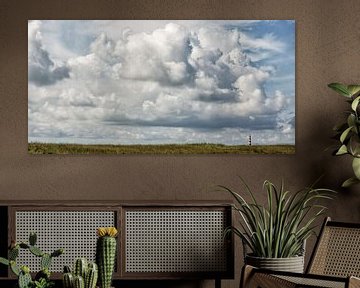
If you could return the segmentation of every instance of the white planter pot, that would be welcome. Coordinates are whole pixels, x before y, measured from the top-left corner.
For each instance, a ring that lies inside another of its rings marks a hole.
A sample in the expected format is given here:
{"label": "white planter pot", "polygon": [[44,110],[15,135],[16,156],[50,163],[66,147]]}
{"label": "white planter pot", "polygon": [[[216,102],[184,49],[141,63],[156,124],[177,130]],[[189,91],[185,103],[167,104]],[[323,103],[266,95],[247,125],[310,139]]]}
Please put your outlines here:
{"label": "white planter pot", "polygon": [[266,269],[278,271],[282,271],[302,273],[304,272],[304,256],[298,256],[286,258],[269,258],[255,257],[250,255],[246,255],[245,259],[245,263],[252,266],[264,269]]}

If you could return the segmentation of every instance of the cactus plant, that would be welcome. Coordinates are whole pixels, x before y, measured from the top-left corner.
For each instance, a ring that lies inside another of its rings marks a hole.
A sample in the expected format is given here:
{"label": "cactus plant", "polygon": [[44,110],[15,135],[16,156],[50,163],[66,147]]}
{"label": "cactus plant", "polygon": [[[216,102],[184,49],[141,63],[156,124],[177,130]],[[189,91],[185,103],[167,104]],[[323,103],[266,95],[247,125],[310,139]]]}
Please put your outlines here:
{"label": "cactus plant", "polygon": [[83,277],[79,275],[78,275],[74,277],[73,286],[75,288],[85,288],[85,285]]}
{"label": "cactus plant", "polygon": [[78,258],[75,262],[74,268],[74,272],[75,276],[80,276],[84,279],[85,279],[86,273],[88,266],[88,262],[86,258]]}
{"label": "cactus plant", "polygon": [[80,287],[87,288],[95,288],[97,283],[98,275],[98,268],[96,264],[91,262],[90,261],[89,265],[87,259],[83,258],[77,258],[74,264],[74,273],[72,273],[70,267],[64,265],[63,282],[63,288],[76,288]]}
{"label": "cactus plant", "polygon": [[102,227],[97,229],[97,234],[99,238],[97,240],[96,255],[96,259],[99,270],[99,283],[100,288],[110,288],[111,286],[112,276],[114,269],[116,254],[116,237],[118,232],[115,227]]}
{"label": "cactus plant", "polygon": [[5,265],[9,266],[10,262],[9,260],[4,258],[0,257],[0,263]]}
{"label": "cactus plant", "polygon": [[19,254],[19,247],[17,246],[13,248],[8,251],[8,256],[9,260],[11,260],[15,261]]}
{"label": "cactus plant", "polygon": [[9,263],[11,269],[13,273],[17,276],[19,276],[20,272],[21,272],[20,268],[19,268],[14,260],[11,260]]}
{"label": "cactus plant", "polygon": [[47,281],[47,280],[43,278],[41,279],[33,282],[33,287],[31,288],[49,288],[54,286],[54,283],[52,282]]}
{"label": "cactus plant", "polygon": [[41,261],[40,266],[41,264],[41,269],[45,269],[45,268],[49,269],[52,261],[52,256],[50,254],[46,253],[45,252],[41,258]]}
{"label": "cactus plant", "polygon": [[74,278],[73,274],[71,273],[64,273],[62,279],[63,283],[63,287],[66,288],[73,288]]}
{"label": "cactus plant", "polygon": [[37,234],[33,232],[31,232],[29,236],[29,243],[31,246],[35,246],[37,242]]}
{"label": "cactus plant", "polygon": [[27,266],[23,266],[21,269],[18,280],[18,284],[19,288],[28,288],[32,282],[32,279],[30,274],[30,270]]}
{"label": "cactus plant", "polygon": [[48,280],[49,279],[51,274],[48,268],[45,268],[41,270],[35,275],[35,280],[40,281],[38,280],[44,279]]}
{"label": "cactus plant", "polygon": [[31,253],[36,256],[39,257],[43,256],[44,253],[40,250],[40,248],[31,245],[29,248],[28,248]]}
{"label": "cactus plant", "polygon": [[[51,264],[52,258],[60,256],[64,252],[63,249],[58,249],[51,253],[52,254],[45,253],[39,248],[36,246],[37,237],[35,233],[30,233],[29,240],[29,244],[23,242],[17,243],[14,241],[12,241],[8,252],[8,259],[0,257],[0,263],[9,266],[12,271],[18,278],[18,288],[27,288],[31,287],[40,288],[46,288],[51,287],[53,283],[50,280],[50,273],[49,269]],[[16,262],[20,249],[28,250],[29,252],[38,257],[41,257],[41,271],[38,272],[35,277],[35,281],[33,281],[30,274],[30,270],[28,266],[19,267]]]}
{"label": "cactus plant", "polygon": [[89,263],[87,273],[86,271],[85,284],[85,288],[95,288],[96,286],[97,281],[98,277],[98,267],[96,263]]}

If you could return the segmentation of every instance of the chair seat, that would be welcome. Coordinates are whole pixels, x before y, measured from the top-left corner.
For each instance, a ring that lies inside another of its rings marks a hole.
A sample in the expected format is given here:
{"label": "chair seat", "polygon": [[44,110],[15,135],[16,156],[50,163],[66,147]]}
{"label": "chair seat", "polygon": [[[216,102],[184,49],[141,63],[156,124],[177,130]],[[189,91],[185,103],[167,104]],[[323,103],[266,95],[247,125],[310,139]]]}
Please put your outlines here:
{"label": "chair seat", "polygon": [[328,279],[310,278],[306,277],[309,275],[304,276],[307,278],[298,277],[294,276],[282,276],[278,275],[277,277],[293,283],[296,284],[296,287],[302,287],[304,286],[309,287],[307,286],[316,287],[337,288],[345,288],[346,286],[346,278],[342,279],[342,281],[335,281],[335,279]]}
{"label": "chair seat", "polygon": [[[298,273],[274,271],[263,269],[256,268],[249,265],[245,265],[243,272],[246,278],[243,287],[256,288],[260,287],[263,288],[271,288],[275,287],[290,288],[318,287],[327,288],[339,288],[356,287],[360,287],[360,279],[356,277],[338,277],[321,275],[311,274],[302,274]],[[349,282],[351,284],[349,287]]]}

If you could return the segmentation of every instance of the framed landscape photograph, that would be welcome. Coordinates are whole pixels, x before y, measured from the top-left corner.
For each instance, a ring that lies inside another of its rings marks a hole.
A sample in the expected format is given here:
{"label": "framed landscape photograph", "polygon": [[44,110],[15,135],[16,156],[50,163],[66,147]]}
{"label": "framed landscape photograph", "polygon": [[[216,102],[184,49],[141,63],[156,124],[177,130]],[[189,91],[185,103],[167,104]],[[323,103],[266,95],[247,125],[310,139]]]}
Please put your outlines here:
{"label": "framed landscape photograph", "polygon": [[28,20],[28,152],[32,154],[221,154],[225,153],[280,154],[291,154],[295,152],[295,20],[82,20]]}

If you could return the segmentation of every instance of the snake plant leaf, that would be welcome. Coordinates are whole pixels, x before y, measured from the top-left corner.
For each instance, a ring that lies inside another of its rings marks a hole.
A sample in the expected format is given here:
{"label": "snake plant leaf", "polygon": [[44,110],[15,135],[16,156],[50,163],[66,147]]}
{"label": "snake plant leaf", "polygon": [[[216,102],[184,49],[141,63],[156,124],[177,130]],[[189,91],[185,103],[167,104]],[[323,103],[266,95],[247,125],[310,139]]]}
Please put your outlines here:
{"label": "snake plant leaf", "polygon": [[342,187],[345,188],[347,188],[353,185],[360,183],[360,180],[355,177],[352,177],[348,179],[342,183]]}
{"label": "snake plant leaf", "polygon": [[354,173],[356,177],[356,178],[360,180],[360,158],[354,157],[352,164],[352,166]]}
{"label": "snake plant leaf", "polygon": [[359,93],[360,93],[360,85],[349,85],[348,84],[347,89],[351,96],[353,96]]}
{"label": "snake plant leaf", "polygon": [[330,83],[332,84],[328,84],[328,87],[332,89],[343,96],[350,98],[351,96],[351,94],[348,89],[347,85],[346,85],[339,83]]}
{"label": "snake plant leaf", "polygon": [[347,149],[346,145],[342,145],[338,150],[335,155],[343,155],[348,153],[348,149]]}
{"label": "snake plant leaf", "polygon": [[359,104],[360,98],[360,96],[359,96],[355,98],[352,102],[351,106],[352,110],[356,111],[357,108]]}
{"label": "snake plant leaf", "polygon": [[340,138],[341,143],[345,143],[344,142],[346,139],[350,131],[352,130],[353,126],[348,127],[341,135]]}
{"label": "snake plant leaf", "polygon": [[[312,186],[308,188],[302,189],[294,193],[285,190],[282,184],[279,189],[269,181],[265,181],[263,186],[266,191],[267,201],[266,205],[261,205],[249,196],[251,202],[247,202],[241,195],[223,186],[219,186],[224,190],[232,195],[238,204],[234,204],[234,210],[240,214],[240,228],[232,227],[226,230],[227,233],[231,232],[242,239],[244,244],[249,247],[255,256],[262,257],[290,257],[301,254],[303,243],[313,232],[314,227],[313,223],[318,216],[324,211],[323,206],[318,205],[316,201],[324,199],[331,199],[330,194],[335,191],[324,189],[314,189]],[[244,194],[254,194],[246,185]],[[310,210],[315,212],[311,219],[309,212]]]}

